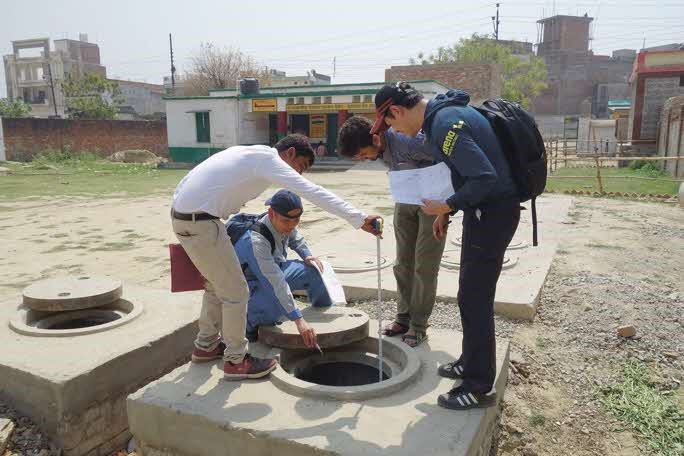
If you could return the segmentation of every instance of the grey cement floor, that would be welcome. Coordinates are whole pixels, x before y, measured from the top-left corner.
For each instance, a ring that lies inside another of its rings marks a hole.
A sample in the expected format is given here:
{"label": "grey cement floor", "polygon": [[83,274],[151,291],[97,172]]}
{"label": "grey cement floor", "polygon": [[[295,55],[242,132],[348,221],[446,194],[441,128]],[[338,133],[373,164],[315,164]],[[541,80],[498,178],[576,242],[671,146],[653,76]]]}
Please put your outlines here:
{"label": "grey cement floor", "polygon": [[[487,454],[497,416],[497,407],[457,412],[440,408],[436,404],[438,394],[446,392],[454,385],[454,381],[438,377],[435,372],[439,364],[453,360],[460,352],[460,334],[452,331],[429,329],[430,340],[417,350],[422,362],[421,373],[415,382],[401,391],[382,398],[358,402],[344,402],[296,397],[285,393],[272,384],[268,379],[235,383],[224,381],[219,362],[206,365],[186,364],[128,397],[128,414],[132,433],[146,454],[183,455],[314,455],[330,454],[353,455],[395,455],[440,454],[463,455]],[[502,398],[507,376],[508,340],[498,340],[497,389]],[[372,332],[377,331],[377,322],[373,322]]]}

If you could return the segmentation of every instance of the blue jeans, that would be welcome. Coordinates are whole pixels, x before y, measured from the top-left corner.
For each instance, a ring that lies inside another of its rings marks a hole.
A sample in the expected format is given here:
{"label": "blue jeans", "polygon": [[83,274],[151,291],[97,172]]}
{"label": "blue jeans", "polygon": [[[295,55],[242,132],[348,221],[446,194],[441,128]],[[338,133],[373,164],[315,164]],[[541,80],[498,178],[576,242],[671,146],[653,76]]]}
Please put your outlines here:
{"label": "blue jeans", "polygon": [[[290,290],[305,290],[313,307],[328,307],[332,305],[332,301],[325,287],[320,274],[311,266],[306,265],[302,260],[287,261],[280,265]],[[269,287],[262,287],[258,281],[248,281],[250,293],[247,315],[247,333],[257,332],[258,327],[264,325],[273,325],[285,318],[285,313],[276,296]]]}

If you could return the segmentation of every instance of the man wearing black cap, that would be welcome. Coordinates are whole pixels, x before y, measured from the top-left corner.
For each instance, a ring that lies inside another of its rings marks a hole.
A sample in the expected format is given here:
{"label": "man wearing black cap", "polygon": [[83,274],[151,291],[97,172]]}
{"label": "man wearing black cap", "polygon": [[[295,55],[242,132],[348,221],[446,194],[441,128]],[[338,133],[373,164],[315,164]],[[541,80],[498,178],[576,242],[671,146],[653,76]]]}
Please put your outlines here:
{"label": "man wearing black cap", "polygon": [[464,409],[490,406],[496,403],[495,381],[495,342],[493,308],[496,286],[504,260],[504,254],[517,228],[520,215],[520,203],[508,163],[497,138],[488,120],[468,104],[470,100],[468,93],[458,90],[451,90],[428,101],[408,83],[400,82],[380,89],[375,98],[376,121],[371,132],[375,133],[391,126],[395,131],[414,137],[422,130],[433,149],[437,161],[443,162],[451,169],[451,177],[455,193],[445,201],[425,201],[423,209],[427,214],[438,216],[433,225],[433,235],[439,239],[445,236],[449,216],[460,210],[464,213],[458,298],[463,330],[462,354],[458,360],[439,367],[438,374],[445,377],[464,380],[461,385],[438,397],[438,405],[453,409]]}
{"label": "man wearing black cap", "polygon": [[[268,212],[257,223],[257,227],[246,231],[235,245],[236,253],[244,271],[250,293],[247,315],[247,335],[250,340],[256,337],[259,325],[272,325],[285,318],[294,321],[307,347],[314,348],[316,344],[316,334],[303,318],[301,312],[296,306],[291,290],[305,290],[312,305],[316,307],[328,307],[333,304],[319,272],[323,267],[320,261],[312,255],[304,239],[296,230],[303,212],[302,200],[297,195],[287,190],[279,190],[266,203],[269,207]],[[302,260],[287,260],[287,247],[295,251]]]}

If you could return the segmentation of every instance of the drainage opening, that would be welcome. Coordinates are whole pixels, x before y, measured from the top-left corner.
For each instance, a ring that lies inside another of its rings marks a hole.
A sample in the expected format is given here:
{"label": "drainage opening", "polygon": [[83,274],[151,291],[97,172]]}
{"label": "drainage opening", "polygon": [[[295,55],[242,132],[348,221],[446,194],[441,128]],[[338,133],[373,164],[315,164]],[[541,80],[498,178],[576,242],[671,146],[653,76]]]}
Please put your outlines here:
{"label": "drainage opening", "polygon": [[98,312],[90,315],[82,316],[69,319],[59,320],[46,324],[42,329],[57,330],[61,330],[85,328],[101,325],[118,320],[123,317],[119,313],[112,311],[98,311]]}
{"label": "drainage opening", "polygon": [[[362,363],[352,362],[327,362],[294,369],[294,376],[299,379],[308,382],[321,385],[332,386],[357,386],[378,383],[379,377],[379,369]],[[383,371],[383,380],[387,380],[390,377]]]}

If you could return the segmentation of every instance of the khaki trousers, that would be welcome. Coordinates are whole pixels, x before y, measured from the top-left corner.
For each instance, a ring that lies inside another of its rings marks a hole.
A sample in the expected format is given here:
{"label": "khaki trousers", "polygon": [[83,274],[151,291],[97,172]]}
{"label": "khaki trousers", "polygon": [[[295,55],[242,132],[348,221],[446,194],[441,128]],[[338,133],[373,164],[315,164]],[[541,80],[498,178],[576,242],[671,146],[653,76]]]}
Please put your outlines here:
{"label": "khaki trousers", "polygon": [[224,360],[238,363],[242,361],[247,351],[247,339],[245,338],[247,305],[249,297],[249,290],[233,246],[221,220],[185,221],[173,218],[172,223],[174,232],[191,260],[207,281],[205,288],[199,320],[199,331],[194,345],[201,349],[210,351],[216,348],[222,337],[226,345]]}
{"label": "khaki trousers", "polygon": [[394,227],[396,243],[396,257],[394,272],[399,294],[396,319],[398,323],[409,326],[416,331],[425,332],[428,326],[428,320],[432,312],[435,302],[438,274],[446,239],[437,242],[433,237],[432,232],[433,223],[436,217],[427,215],[421,210],[421,206],[397,203],[394,212]]}

